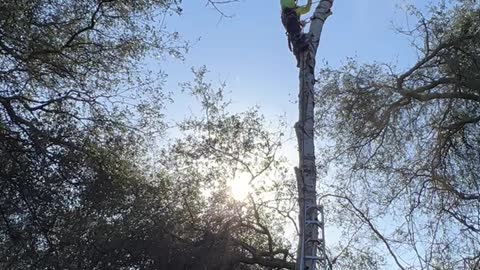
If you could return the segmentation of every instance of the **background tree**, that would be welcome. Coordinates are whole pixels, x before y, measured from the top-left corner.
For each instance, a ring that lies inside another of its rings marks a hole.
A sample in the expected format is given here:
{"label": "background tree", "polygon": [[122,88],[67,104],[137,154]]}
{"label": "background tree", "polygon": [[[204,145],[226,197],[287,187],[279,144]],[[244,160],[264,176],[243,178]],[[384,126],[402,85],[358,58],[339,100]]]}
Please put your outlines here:
{"label": "background tree", "polygon": [[[122,1],[2,1],[0,9],[0,63],[0,118],[1,200],[2,268],[9,269],[72,268],[61,263],[63,258],[62,247],[71,245],[62,234],[69,226],[71,212],[83,207],[89,192],[102,192],[110,199],[116,198],[107,191],[110,184],[132,180],[130,174],[121,179],[111,180],[125,174],[117,166],[125,162],[124,155],[138,151],[132,142],[140,141],[149,131],[147,127],[160,131],[164,128],[159,123],[164,96],[159,87],[158,77],[145,75],[139,72],[138,60],[149,50],[155,49],[158,54],[169,53],[180,55],[181,49],[175,42],[176,36],[148,27],[155,17],[170,11],[176,4],[172,1],[142,1],[133,3]],[[89,268],[91,263],[78,260],[77,269]],[[68,240],[74,242],[82,239],[82,234],[73,234],[76,238]],[[147,112],[150,117],[142,117]]]}
{"label": "background tree", "polygon": [[[411,15],[416,16],[418,23],[412,30],[399,30],[409,36],[418,55],[418,61],[406,69],[383,63],[360,64],[352,59],[340,69],[325,68],[320,73],[318,88],[317,132],[332,146],[326,150],[323,166],[334,164],[335,175],[329,189],[331,194],[326,196],[334,204],[329,207],[352,241],[344,243],[344,252],[337,261],[354,249],[362,253],[362,247],[380,243],[389,262],[395,264],[398,269],[477,269],[480,265],[479,219],[480,199],[479,178],[480,166],[480,57],[480,12],[478,3],[468,1],[452,2],[443,2],[430,8],[427,17],[414,8],[409,9]],[[376,261],[382,263],[381,256]]]}
{"label": "background tree", "polygon": [[[293,195],[294,181],[286,175],[285,160],[278,152],[282,145],[284,123],[280,122],[280,128],[273,128],[259,112],[257,107],[238,113],[230,113],[228,109],[229,101],[224,99],[224,84],[215,90],[206,79],[206,68],[201,68],[195,71],[195,81],[183,85],[184,90],[197,97],[203,109],[204,114],[190,117],[178,125],[182,135],[166,151],[159,163],[164,170],[170,171],[173,176],[181,181],[183,186],[188,190],[177,195],[177,199],[195,192],[202,192],[201,198],[205,202],[200,205],[195,200],[183,199],[184,208],[191,209],[201,214],[205,222],[215,216],[225,227],[225,233],[229,238],[228,248],[234,249],[232,260],[238,264],[257,265],[280,269],[293,269],[293,259],[285,233],[285,217],[291,218],[294,206]],[[248,180],[251,190],[246,201],[240,202],[232,200],[232,192],[229,187],[233,181],[238,181],[238,175],[244,175]],[[210,227],[199,222],[190,223],[195,228]]]}
{"label": "background tree", "polygon": [[[226,115],[221,106],[221,92],[211,92],[209,84],[203,84],[200,75],[196,86],[190,85],[194,95],[201,96],[207,117],[183,122],[181,128],[184,133],[193,132],[157,153],[152,153],[149,147],[164,132],[163,105],[167,97],[162,90],[163,74],[154,74],[141,64],[144,57],[170,55],[181,58],[187,46],[176,33],[169,33],[159,22],[162,17],[180,12],[179,2],[175,1],[5,1],[0,4],[0,186],[0,269],[225,269],[292,268],[291,257],[278,229],[272,234],[271,226],[279,226],[268,222],[277,213],[283,213],[277,203],[267,212],[272,203],[251,196],[251,203],[247,205],[234,201],[229,194],[225,180],[237,169],[246,171],[255,179],[272,168],[281,166],[274,152],[279,146],[277,134],[266,131],[263,119],[255,109],[236,115]],[[199,162],[209,160],[207,168]],[[208,191],[212,195],[207,197],[201,193]]]}

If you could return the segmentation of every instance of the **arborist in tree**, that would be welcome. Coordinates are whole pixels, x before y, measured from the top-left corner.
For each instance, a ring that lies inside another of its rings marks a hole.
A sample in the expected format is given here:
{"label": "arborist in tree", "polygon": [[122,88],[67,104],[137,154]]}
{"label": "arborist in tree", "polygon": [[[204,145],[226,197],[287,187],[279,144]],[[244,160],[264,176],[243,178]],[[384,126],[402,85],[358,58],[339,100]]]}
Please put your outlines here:
{"label": "arborist in tree", "polygon": [[302,31],[304,24],[300,19],[300,16],[309,12],[311,8],[312,4],[312,0],[308,0],[307,4],[303,6],[299,6],[297,3],[297,0],[280,0],[282,11],[281,19],[284,26],[287,32],[289,47],[293,52],[297,59],[297,67],[299,63],[299,54],[303,51],[308,47],[308,43],[306,39],[306,35]]}

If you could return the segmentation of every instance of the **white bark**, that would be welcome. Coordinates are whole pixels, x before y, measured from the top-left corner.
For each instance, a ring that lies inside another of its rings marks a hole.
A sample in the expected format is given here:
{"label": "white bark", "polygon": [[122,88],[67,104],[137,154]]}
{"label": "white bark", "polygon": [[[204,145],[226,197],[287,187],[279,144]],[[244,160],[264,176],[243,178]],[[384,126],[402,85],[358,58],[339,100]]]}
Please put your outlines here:
{"label": "white bark", "polygon": [[[308,50],[304,51],[300,57],[299,88],[299,119],[295,126],[296,133],[299,147],[299,167],[295,168],[298,188],[300,235],[297,256],[297,269],[300,269],[300,264],[302,253],[303,239],[311,238],[318,239],[318,228],[315,226],[304,226],[305,216],[305,205],[316,205],[316,175],[314,137],[314,92],[316,55],[324,23],[331,14],[330,10],[333,4],[333,0],[321,0],[317,6],[311,21],[309,32],[309,46]],[[316,256],[317,243],[314,243],[303,250],[304,256]],[[315,261],[307,260],[304,266],[311,270],[316,269]],[[311,216],[307,218],[312,220],[316,219],[317,212],[312,210]]]}

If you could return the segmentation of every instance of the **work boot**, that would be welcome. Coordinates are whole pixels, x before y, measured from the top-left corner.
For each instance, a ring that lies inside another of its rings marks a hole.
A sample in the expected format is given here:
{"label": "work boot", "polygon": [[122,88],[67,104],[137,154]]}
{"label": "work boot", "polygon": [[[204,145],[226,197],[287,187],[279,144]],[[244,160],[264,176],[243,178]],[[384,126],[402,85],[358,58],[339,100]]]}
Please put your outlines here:
{"label": "work boot", "polygon": [[308,49],[309,43],[309,37],[308,39],[307,34],[302,34],[299,40],[298,44],[298,48],[301,53],[307,49]]}
{"label": "work boot", "polygon": [[292,39],[293,49],[294,47],[294,53],[299,53],[305,51],[308,47],[308,42],[305,34],[302,34],[296,37],[297,38]]}
{"label": "work boot", "polygon": [[300,65],[300,57],[301,53],[307,50],[309,45],[308,39],[306,35],[304,34],[301,35],[296,38],[298,39],[292,40],[293,48],[293,52],[296,58],[297,62],[297,66],[299,69]]}

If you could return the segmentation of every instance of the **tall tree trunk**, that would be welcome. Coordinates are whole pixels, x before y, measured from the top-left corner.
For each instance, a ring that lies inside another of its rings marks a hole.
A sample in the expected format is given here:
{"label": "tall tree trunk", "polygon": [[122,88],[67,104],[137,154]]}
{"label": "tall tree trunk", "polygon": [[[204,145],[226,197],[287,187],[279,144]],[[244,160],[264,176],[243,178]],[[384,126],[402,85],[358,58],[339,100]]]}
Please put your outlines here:
{"label": "tall tree trunk", "polygon": [[302,270],[306,269],[312,270],[316,268],[314,260],[306,260],[302,269],[300,264],[303,256],[317,256],[317,243],[313,242],[304,248],[304,239],[318,239],[318,226],[305,226],[306,214],[308,220],[317,220],[317,211],[305,211],[305,206],[313,206],[317,204],[316,200],[316,174],[314,138],[314,92],[316,55],[324,23],[331,13],[330,10],[333,4],[333,0],[321,0],[317,6],[311,21],[309,32],[309,48],[300,55],[299,90],[299,120],[295,125],[295,129],[299,147],[299,167],[295,168],[298,190],[300,235],[297,256],[297,269]]}

